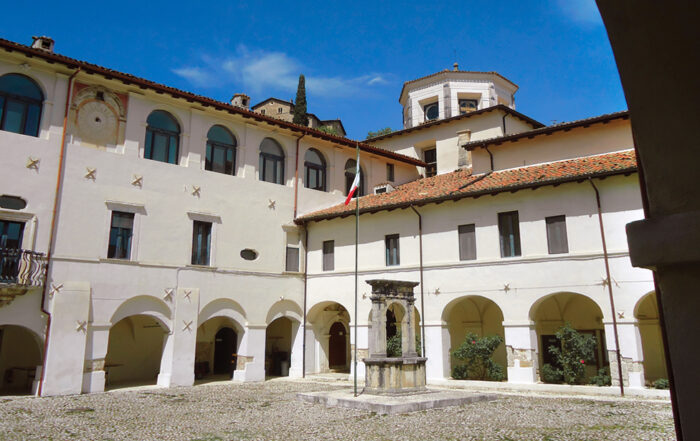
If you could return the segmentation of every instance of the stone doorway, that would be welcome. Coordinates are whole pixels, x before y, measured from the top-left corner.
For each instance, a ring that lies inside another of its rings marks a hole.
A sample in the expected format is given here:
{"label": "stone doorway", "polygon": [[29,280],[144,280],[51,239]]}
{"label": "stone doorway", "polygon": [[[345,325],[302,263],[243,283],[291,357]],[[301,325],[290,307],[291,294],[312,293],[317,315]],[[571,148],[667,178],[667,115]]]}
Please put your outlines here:
{"label": "stone doorway", "polygon": [[346,330],[342,323],[336,322],[330,327],[329,346],[329,368],[333,370],[345,370],[347,365],[347,346],[348,342],[347,339],[348,335]]}
{"label": "stone doorway", "polygon": [[236,360],[237,358],[236,349],[238,337],[235,331],[229,327],[222,327],[217,333],[215,337],[214,354],[214,361],[213,372],[215,375],[220,374],[225,374],[231,377],[236,366]]}

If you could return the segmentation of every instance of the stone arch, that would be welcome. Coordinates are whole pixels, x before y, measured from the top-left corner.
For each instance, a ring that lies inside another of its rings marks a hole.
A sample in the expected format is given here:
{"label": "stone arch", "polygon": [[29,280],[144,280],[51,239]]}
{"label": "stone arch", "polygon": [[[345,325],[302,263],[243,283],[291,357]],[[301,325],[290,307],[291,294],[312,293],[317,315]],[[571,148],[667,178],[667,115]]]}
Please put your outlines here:
{"label": "stone arch", "polygon": [[635,306],[634,313],[642,347],[644,374],[645,381],[649,384],[660,378],[668,378],[668,373],[666,363],[661,327],[659,321],[659,314],[656,293],[653,291],[642,296]]}
{"label": "stone arch", "polygon": [[231,299],[221,298],[210,302],[200,309],[200,312],[198,316],[198,323],[202,324],[208,320],[217,317],[227,317],[237,324],[242,332],[247,321],[247,320],[245,311],[239,303]]}
{"label": "stone arch", "polygon": [[596,339],[597,345],[594,364],[587,366],[586,375],[590,377],[597,374],[597,370],[603,367],[609,367],[609,358],[606,343],[602,309],[596,301],[589,297],[582,294],[570,292],[559,292],[546,295],[536,300],[530,308],[529,316],[534,324],[537,337],[539,367],[546,363],[552,364],[553,360],[547,349],[551,345],[558,344],[554,335],[559,328],[568,322],[577,331],[593,335]]}
{"label": "stone arch", "polygon": [[129,299],[123,302],[114,312],[110,320],[112,326],[124,319],[130,316],[139,315],[143,315],[150,316],[159,321],[166,331],[170,332],[171,312],[170,307],[162,300],[150,295],[141,295]]}
{"label": "stone arch", "polygon": [[35,389],[35,385],[39,379],[37,378],[38,368],[42,365],[43,342],[40,336],[30,329],[24,326],[3,323],[0,327],[0,394],[10,393],[15,394],[31,394]]}
{"label": "stone arch", "polygon": [[[332,301],[322,301],[312,306],[307,314],[307,331],[313,335],[313,339],[307,338],[307,344],[313,343],[313,352],[307,350],[307,372],[326,372],[330,371],[349,372],[350,364],[350,326],[351,318],[349,312],[345,306],[338,302]],[[342,330],[337,327],[342,325]]]}
{"label": "stone arch", "polygon": [[[480,337],[491,335],[497,335],[505,340],[505,331],[503,325],[504,313],[497,303],[491,299],[476,295],[466,295],[453,300],[444,307],[441,320],[447,325],[450,338],[450,371],[461,362],[451,356],[453,350],[457,349],[463,342],[468,333],[473,333]],[[504,373],[508,364],[507,349],[504,341],[496,350],[493,355],[493,360],[504,368]]]}
{"label": "stone arch", "polygon": [[282,317],[287,317],[301,323],[303,319],[303,314],[301,309],[297,303],[290,300],[280,300],[271,306],[266,317],[266,324],[269,325],[275,320]]}
{"label": "stone arch", "polygon": [[[245,312],[240,304],[230,299],[220,298],[210,302],[201,309],[198,318],[195,353],[195,379],[201,379],[213,375],[228,375],[229,379],[237,368],[238,360],[238,350],[246,330],[245,326],[247,322]],[[228,363],[229,369],[222,369],[221,364]]]}

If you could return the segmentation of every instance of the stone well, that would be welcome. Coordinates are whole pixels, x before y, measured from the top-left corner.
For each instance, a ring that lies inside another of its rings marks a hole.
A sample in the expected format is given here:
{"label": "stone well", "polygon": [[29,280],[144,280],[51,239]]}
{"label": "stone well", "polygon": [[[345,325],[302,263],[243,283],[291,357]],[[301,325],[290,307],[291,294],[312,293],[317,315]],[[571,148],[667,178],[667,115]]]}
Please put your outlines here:
{"label": "stone well", "polygon": [[[426,376],[425,365],[427,358],[419,356],[416,352],[414,318],[414,297],[413,288],[419,284],[415,282],[390,280],[368,280],[367,283],[372,286],[372,319],[369,337],[369,357],[364,359],[366,370],[365,386],[364,393],[375,394],[406,394],[424,392],[426,388]],[[400,323],[402,342],[402,357],[387,357],[386,324],[387,310],[393,306],[404,313]]]}

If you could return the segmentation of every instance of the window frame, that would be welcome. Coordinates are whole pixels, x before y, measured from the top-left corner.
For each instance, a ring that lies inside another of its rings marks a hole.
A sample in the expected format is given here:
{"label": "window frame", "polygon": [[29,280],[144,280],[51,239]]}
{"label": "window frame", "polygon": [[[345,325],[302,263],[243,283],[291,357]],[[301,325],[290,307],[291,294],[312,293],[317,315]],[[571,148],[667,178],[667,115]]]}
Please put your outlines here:
{"label": "window frame", "polygon": [[[281,185],[285,185],[285,153],[280,143],[272,138],[265,138],[261,142],[259,156],[259,168],[258,179],[261,181]],[[262,151],[262,143],[269,139],[280,149],[282,156]],[[275,177],[275,181],[269,181],[265,179],[269,159],[274,167],[273,174]],[[279,176],[279,183],[277,177],[279,175]],[[279,173],[278,175],[278,169],[279,167]]]}
{"label": "window frame", "polygon": [[[519,215],[517,210],[513,211],[498,213],[498,221],[499,239],[501,258],[518,257],[522,255],[520,231],[519,230]],[[509,242],[504,241],[506,233],[513,238],[508,241]],[[511,231],[504,231],[506,227],[510,227]],[[510,224],[505,224],[507,220]]]}
{"label": "window frame", "polygon": [[[134,239],[135,213],[131,212],[116,210],[112,210],[110,218],[110,226],[108,243],[107,256],[108,259],[113,259],[129,261],[132,260],[132,252]],[[131,228],[128,230],[130,235],[126,238],[128,246],[124,247],[119,247],[115,246],[114,252],[112,252],[112,240],[115,229],[119,230],[116,234],[117,238],[120,238],[120,233],[128,229],[120,227],[115,227],[115,215],[126,218],[130,216],[131,224]],[[126,251],[122,255],[118,255],[118,250]]]}
{"label": "window frame", "polygon": [[[437,151],[436,146],[424,149],[423,150],[423,158],[426,163],[425,172],[426,178],[438,175],[437,174]],[[428,162],[427,157],[428,152],[434,153],[434,161]]]}
{"label": "window frame", "polygon": [[[285,272],[298,273],[300,272],[301,264],[300,266],[301,260],[300,262],[301,257],[300,248],[299,246],[294,246],[286,245],[285,254]],[[296,268],[290,268],[290,251],[293,250],[296,252]]]}
{"label": "window frame", "polygon": [[[236,176],[237,157],[236,159],[237,151],[237,140],[233,133],[225,127],[221,125],[215,125],[210,128],[207,134],[207,138],[205,154],[205,170],[232,176]],[[213,166],[214,164],[214,151],[221,148],[224,152],[224,157],[226,158],[229,151],[232,153],[232,159],[229,170],[229,161],[225,160],[224,171],[214,170]],[[218,126],[225,130],[231,137],[233,141],[233,144],[227,144],[223,142],[211,140],[209,137],[209,133],[213,128]]]}
{"label": "window frame", "polygon": [[[425,122],[434,121],[439,119],[439,102],[435,101],[437,102],[433,102],[423,105],[424,119]],[[434,106],[437,112],[436,116],[433,118],[429,118],[428,114],[429,110],[429,108],[433,107]]]}
{"label": "window frame", "polygon": [[[148,114],[147,121],[155,112],[163,113],[171,119],[177,128],[177,131],[173,131],[153,126],[147,123],[144,147],[144,159],[147,159],[170,164],[179,165],[180,149],[180,135],[182,131],[180,124],[174,116],[169,112],[159,109],[157,109]],[[153,148],[156,135],[166,137],[167,160],[164,161],[153,157],[154,155]],[[170,162],[170,146],[173,139],[175,140],[175,147],[174,162]]]}
{"label": "window frame", "polygon": [[[212,244],[212,236],[213,224],[212,222],[197,220],[193,220],[192,247],[190,265],[203,266],[211,266]],[[206,256],[202,249],[202,242],[197,243],[198,233],[197,228],[198,226],[203,227],[208,227],[206,249]]]}
{"label": "window frame", "polygon": [[[42,99],[37,99],[8,92],[4,92],[0,91],[0,131],[5,131],[28,136],[39,137],[41,126],[41,120],[43,112],[43,104],[45,100],[45,95],[43,90],[35,80],[25,75],[13,72],[10,72],[1,76],[0,79],[9,76],[13,76],[20,77],[24,80],[29,82],[36,88]],[[22,114],[22,119],[20,124],[21,130],[18,132],[7,130],[5,126],[6,121],[8,102],[18,103],[23,107]],[[29,121],[28,116],[33,105],[37,111],[35,133],[28,130],[27,125]]]}
{"label": "window frame", "polygon": [[[545,221],[547,240],[549,254],[564,254],[569,253],[568,240],[568,234],[565,215],[558,215],[554,216],[545,217]],[[560,243],[556,244],[555,240],[556,231],[552,231],[556,228],[559,228],[562,235]],[[555,247],[554,245],[559,245],[559,247]]]}
{"label": "window frame", "polygon": [[391,163],[387,163],[386,165],[387,177],[387,181],[392,182],[396,181],[395,180],[395,168],[394,164]]}
{"label": "window frame", "polygon": [[[457,230],[458,234],[459,261],[464,261],[477,260],[476,232],[475,225],[473,222],[472,224],[465,224],[459,225]],[[472,249],[466,250],[463,247],[462,233],[471,233],[474,239],[470,242],[474,245]]]}
{"label": "window frame", "polygon": [[[304,170],[304,187],[315,190],[323,191],[327,191],[327,165],[324,157],[317,149],[311,148],[305,153]],[[321,163],[320,165],[307,160],[305,155],[313,151],[320,159]],[[316,187],[309,187],[310,175],[312,172],[316,174],[316,180],[317,184]]]}
{"label": "window frame", "polygon": [[391,234],[389,235],[385,235],[385,262],[386,266],[400,266],[400,234]]}
{"label": "window frame", "polygon": [[[322,271],[334,271],[335,267],[334,262],[335,264],[334,254],[335,256],[335,249],[334,240],[328,240],[322,242]],[[330,251],[327,250],[330,249]]]}

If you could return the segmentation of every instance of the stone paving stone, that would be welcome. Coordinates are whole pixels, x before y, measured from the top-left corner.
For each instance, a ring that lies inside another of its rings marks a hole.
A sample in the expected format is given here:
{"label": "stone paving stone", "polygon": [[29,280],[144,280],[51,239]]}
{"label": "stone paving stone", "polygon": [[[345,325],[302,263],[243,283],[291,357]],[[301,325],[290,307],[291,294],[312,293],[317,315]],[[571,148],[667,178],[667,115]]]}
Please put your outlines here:
{"label": "stone paving stone", "polygon": [[116,391],[100,394],[48,398],[0,397],[0,440],[171,440],[175,441],[268,440],[531,440],[675,440],[670,402],[666,401],[623,399],[596,399],[502,395],[495,400],[404,414],[383,416],[367,411],[342,408],[329,408],[296,400],[297,393],[340,389],[339,385],[289,381],[270,381],[256,384],[223,383],[180,388]]}

